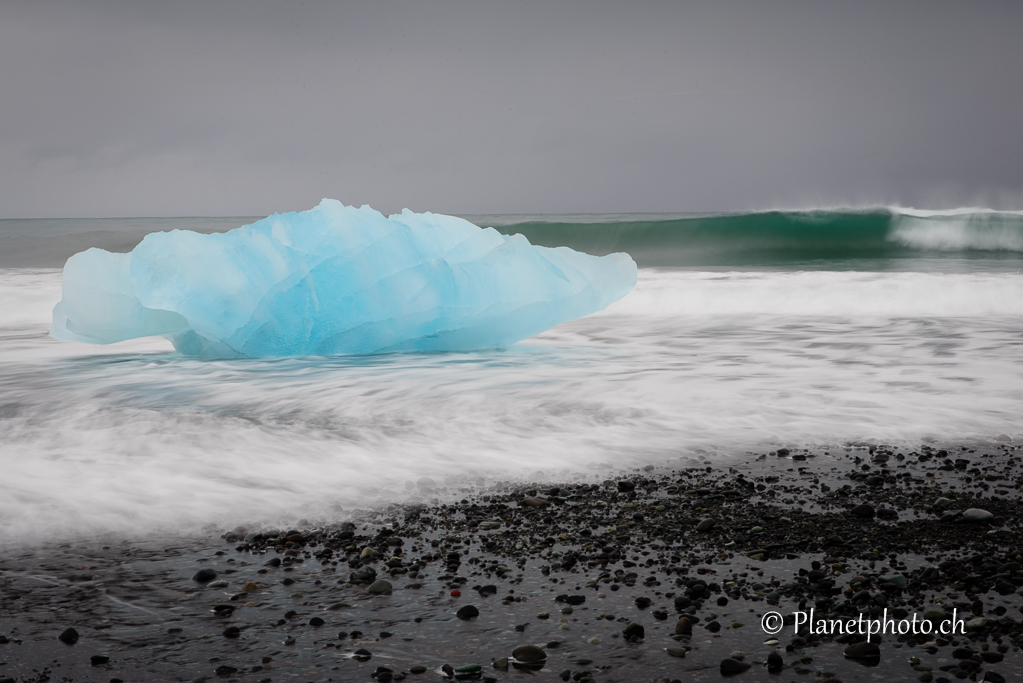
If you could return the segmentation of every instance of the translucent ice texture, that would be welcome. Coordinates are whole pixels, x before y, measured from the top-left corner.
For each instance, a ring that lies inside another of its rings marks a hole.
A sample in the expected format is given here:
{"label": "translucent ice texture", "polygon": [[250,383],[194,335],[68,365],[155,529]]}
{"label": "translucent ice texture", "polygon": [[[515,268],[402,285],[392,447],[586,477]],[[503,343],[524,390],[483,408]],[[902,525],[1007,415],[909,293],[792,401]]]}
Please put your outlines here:
{"label": "translucent ice texture", "polygon": [[408,211],[388,218],[366,206],[358,209],[325,199],[314,210],[273,216],[228,232],[207,235],[181,230],[148,234],[130,254],[116,254],[93,248],[70,257],[63,270],[62,301],[53,309],[54,338],[105,344],[143,336],[165,336],[185,355],[210,358],[259,357],[480,349],[507,346],[561,323],[601,310],[633,289],[638,274],[632,258],[622,252],[599,258],[568,249],[532,246],[523,235],[505,236],[455,217]]}

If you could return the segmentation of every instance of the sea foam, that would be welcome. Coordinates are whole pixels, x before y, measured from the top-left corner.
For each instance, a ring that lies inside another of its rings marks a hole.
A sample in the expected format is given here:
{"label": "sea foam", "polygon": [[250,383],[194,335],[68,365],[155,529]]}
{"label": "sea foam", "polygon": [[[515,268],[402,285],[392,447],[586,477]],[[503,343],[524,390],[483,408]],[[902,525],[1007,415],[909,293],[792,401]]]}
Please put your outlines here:
{"label": "sea foam", "polygon": [[534,246],[522,235],[507,236],[456,217],[408,211],[388,217],[366,206],[357,209],[326,198],[315,209],[270,217],[227,232],[207,235],[181,230],[148,234],[128,255],[90,249],[69,258],[63,271],[62,299],[53,310],[53,337],[63,340],[105,344],[146,336],[164,336],[185,355],[208,358],[261,357],[484,349],[506,346],[562,323],[601,310],[628,293],[636,285],[637,264],[624,252],[597,257],[567,249]]}

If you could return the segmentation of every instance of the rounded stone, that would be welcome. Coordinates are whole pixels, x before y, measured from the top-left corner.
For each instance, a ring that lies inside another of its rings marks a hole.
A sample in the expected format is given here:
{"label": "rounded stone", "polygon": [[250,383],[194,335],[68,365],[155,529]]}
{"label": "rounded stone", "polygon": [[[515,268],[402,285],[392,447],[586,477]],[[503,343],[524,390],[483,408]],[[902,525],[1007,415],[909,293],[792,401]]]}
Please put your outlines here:
{"label": "rounded stone", "polygon": [[78,642],[79,638],[78,632],[73,628],[68,627],[57,637],[60,641],[68,645],[72,645]]}
{"label": "rounded stone", "polygon": [[861,504],[854,507],[850,510],[851,514],[861,518],[874,518],[876,514],[875,508],[868,504]]}
{"label": "rounded stone", "polygon": [[457,618],[466,620],[478,617],[480,613],[477,607],[471,605],[465,605],[458,609],[456,613]]}
{"label": "rounded stone", "polygon": [[514,649],[511,656],[518,662],[526,664],[536,664],[547,660],[547,655],[543,649],[534,645],[524,645]]}
{"label": "rounded stone", "polygon": [[637,638],[635,639],[643,639],[645,636],[645,628],[640,624],[634,622],[627,625],[622,632],[627,639]]}
{"label": "rounded stone", "polygon": [[979,508],[971,508],[963,512],[962,517],[963,521],[971,523],[985,523],[991,521],[995,516],[993,513]]}
{"label": "rounded stone", "polygon": [[742,673],[749,669],[751,665],[746,662],[737,660],[730,658],[726,658],[720,662],[720,671],[722,675],[733,675]]}
{"label": "rounded stone", "polygon": [[393,587],[391,583],[384,579],[379,579],[370,584],[367,588],[367,592],[373,595],[388,595],[392,593]]}
{"label": "rounded stone", "polygon": [[863,659],[876,658],[880,657],[880,649],[877,643],[863,642],[848,645],[843,653],[847,657],[857,659]]}
{"label": "rounded stone", "polygon": [[210,568],[202,568],[192,578],[193,581],[201,583],[208,583],[216,579],[218,575],[216,571]]}
{"label": "rounded stone", "polygon": [[709,531],[714,528],[716,523],[714,519],[706,518],[703,519],[697,524],[696,529],[699,532],[705,532]]}

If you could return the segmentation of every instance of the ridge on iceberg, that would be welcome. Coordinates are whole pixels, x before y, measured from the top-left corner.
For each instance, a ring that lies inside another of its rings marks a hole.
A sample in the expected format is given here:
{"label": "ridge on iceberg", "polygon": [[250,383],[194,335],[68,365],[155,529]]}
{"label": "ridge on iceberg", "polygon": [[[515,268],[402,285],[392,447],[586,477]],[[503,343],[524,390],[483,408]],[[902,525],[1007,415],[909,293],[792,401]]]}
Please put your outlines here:
{"label": "ridge on iceberg", "polygon": [[63,270],[62,299],[54,308],[52,337],[63,340],[104,344],[145,336],[165,336],[184,355],[207,358],[260,357],[482,349],[506,346],[567,321],[601,310],[630,292],[637,280],[637,266],[629,255],[620,252],[599,258],[563,247],[549,248],[531,245],[523,235],[506,236],[453,216],[408,211],[387,217],[368,207],[354,208],[326,198],[313,210],[272,216],[224,233],[206,234],[177,230],[149,234],[127,255],[93,248],[70,257]]}

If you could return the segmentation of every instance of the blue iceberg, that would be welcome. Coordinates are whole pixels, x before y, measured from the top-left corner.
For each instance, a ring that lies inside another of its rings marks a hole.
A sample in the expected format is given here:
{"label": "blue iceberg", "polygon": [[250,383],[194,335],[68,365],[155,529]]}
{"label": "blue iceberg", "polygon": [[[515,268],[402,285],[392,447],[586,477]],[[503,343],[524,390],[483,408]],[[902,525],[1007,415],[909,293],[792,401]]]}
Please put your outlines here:
{"label": "blue iceberg", "polygon": [[149,234],[127,255],[93,248],[70,257],[63,271],[62,299],[53,310],[53,335],[56,339],[104,344],[145,336],[165,336],[184,355],[206,358],[268,357],[501,348],[565,322],[600,310],[627,294],[636,285],[637,266],[627,253],[596,257],[563,247],[549,248],[531,245],[523,235],[506,236],[456,217],[408,211],[388,217],[366,206],[357,209],[326,198],[312,210],[269,217],[225,233],[205,234],[179,230]]}

